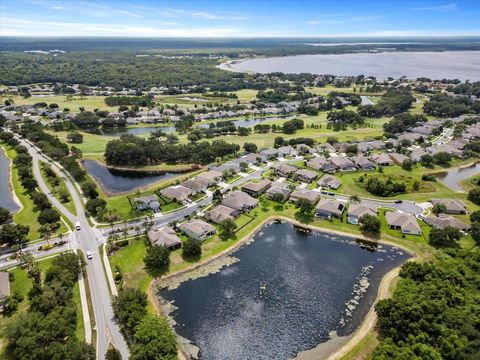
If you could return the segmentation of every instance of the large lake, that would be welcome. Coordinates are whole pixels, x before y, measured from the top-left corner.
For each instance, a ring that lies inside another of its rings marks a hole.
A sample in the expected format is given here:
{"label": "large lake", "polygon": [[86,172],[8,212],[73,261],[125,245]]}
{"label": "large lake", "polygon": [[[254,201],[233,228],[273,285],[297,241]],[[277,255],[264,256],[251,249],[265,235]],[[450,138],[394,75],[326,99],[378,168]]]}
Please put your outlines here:
{"label": "large lake", "polygon": [[200,358],[211,360],[236,359],[288,359],[329,339],[329,332],[336,331],[340,335],[349,335],[358,327],[375,301],[379,284],[382,278],[389,270],[401,264],[410,256],[392,247],[383,245],[375,250],[367,250],[352,238],[322,233],[303,234],[296,231],[290,223],[266,225],[254,238],[254,242],[243,246],[233,254],[239,261],[210,276],[187,281],[174,290],[162,290],[160,294],[164,301],[173,301],[176,310],[171,314],[176,323],[175,329],[178,334],[190,340],[200,348]]}
{"label": "large lake", "polygon": [[[398,78],[404,76],[410,78],[427,77],[432,79],[457,78],[461,80],[480,81],[480,52],[470,51],[447,51],[445,52],[394,52],[372,53],[336,54],[328,55],[306,55],[252,59],[231,63],[230,69],[238,71],[245,71],[263,73],[279,72],[288,73],[301,73],[328,74],[340,76],[356,75],[375,76],[381,78],[393,77]],[[228,69],[224,64],[221,68]]]}
{"label": "large lake", "polygon": [[439,180],[441,182],[450,188],[458,192],[465,192],[465,190],[460,186],[459,182],[475,175],[480,175],[480,162],[475,163],[471,165],[472,166],[453,168],[446,171],[436,174],[436,176]]}
{"label": "large lake", "polygon": [[83,165],[86,170],[101,186],[106,193],[115,193],[128,192],[154,183],[163,180],[170,178],[177,174],[172,173],[167,173],[160,175],[150,175],[143,173],[127,173],[107,168],[105,165],[97,161],[89,159],[83,160]]}
{"label": "large lake", "polygon": [[15,201],[13,197],[12,190],[10,186],[10,173],[9,160],[6,156],[3,149],[0,147],[0,206],[7,209],[11,212],[19,211],[19,206]]}

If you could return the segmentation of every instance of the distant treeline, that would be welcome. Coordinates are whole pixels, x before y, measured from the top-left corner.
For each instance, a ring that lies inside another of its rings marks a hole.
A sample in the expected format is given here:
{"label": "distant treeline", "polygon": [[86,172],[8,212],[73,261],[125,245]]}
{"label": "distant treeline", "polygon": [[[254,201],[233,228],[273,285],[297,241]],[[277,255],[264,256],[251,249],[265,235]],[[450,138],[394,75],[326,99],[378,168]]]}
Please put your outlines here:
{"label": "distant treeline", "polygon": [[105,98],[105,102],[107,106],[130,106],[149,107],[153,107],[153,96],[145,95],[147,96],[110,96]]}

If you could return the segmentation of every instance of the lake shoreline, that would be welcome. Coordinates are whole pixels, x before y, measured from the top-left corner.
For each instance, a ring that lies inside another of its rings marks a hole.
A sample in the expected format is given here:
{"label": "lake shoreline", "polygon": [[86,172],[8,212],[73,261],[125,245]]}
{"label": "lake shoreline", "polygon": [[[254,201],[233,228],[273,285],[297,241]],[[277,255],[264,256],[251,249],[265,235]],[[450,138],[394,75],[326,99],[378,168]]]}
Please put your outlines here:
{"label": "lake shoreline", "polygon": [[2,144],[1,146],[0,144],[0,151],[2,151],[8,163],[9,178],[8,185],[9,183],[10,193],[12,199],[17,206],[17,209],[11,212],[12,215],[17,213],[21,211],[23,209],[23,205],[17,195],[13,183],[13,160],[8,156],[7,151],[5,147],[6,146]]}
{"label": "lake shoreline", "polygon": [[[228,256],[250,241],[252,241],[255,236],[263,227],[276,221],[286,222],[294,226],[296,225],[313,231],[333,234],[366,241],[378,244],[383,244],[399,248],[408,253],[411,257],[406,261],[411,261],[418,258],[418,254],[411,250],[403,246],[387,240],[377,239],[373,239],[365,236],[303,224],[293,219],[282,216],[271,216],[260,223],[249,233],[231,247],[212,257],[186,268],[160,278],[153,279],[147,290],[147,295],[156,313],[166,315],[163,307],[159,300],[159,291],[163,289],[168,282],[181,279],[184,275],[186,280],[190,279],[187,275],[216,261],[223,257]],[[313,360],[327,356],[330,359],[338,359],[340,353],[345,354],[356,346],[361,340],[367,334],[372,330],[376,322],[375,304],[381,299],[385,291],[398,276],[401,265],[393,269],[383,276],[380,281],[375,300],[366,316],[352,334],[328,340],[318,344],[314,348],[298,353],[294,359],[303,360]],[[187,359],[191,356],[186,347],[191,347],[191,345],[177,334],[178,340],[183,339],[179,344],[179,350],[182,354],[182,357]],[[166,317],[171,320],[169,316]]]}

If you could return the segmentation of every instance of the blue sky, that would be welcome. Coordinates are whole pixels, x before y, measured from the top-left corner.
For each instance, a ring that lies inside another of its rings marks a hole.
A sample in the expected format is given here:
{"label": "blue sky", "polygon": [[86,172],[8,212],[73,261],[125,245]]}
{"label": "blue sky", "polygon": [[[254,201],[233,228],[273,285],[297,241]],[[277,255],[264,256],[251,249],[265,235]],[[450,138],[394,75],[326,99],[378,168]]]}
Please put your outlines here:
{"label": "blue sky", "polygon": [[144,0],[136,1],[78,0],[0,0],[0,36],[118,36],[141,37],[286,37],[319,36],[339,37],[344,36],[415,36],[480,35],[480,0],[466,1],[390,1],[386,0],[366,1],[343,0],[331,1],[300,0],[294,1],[270,0],[162,1]]}

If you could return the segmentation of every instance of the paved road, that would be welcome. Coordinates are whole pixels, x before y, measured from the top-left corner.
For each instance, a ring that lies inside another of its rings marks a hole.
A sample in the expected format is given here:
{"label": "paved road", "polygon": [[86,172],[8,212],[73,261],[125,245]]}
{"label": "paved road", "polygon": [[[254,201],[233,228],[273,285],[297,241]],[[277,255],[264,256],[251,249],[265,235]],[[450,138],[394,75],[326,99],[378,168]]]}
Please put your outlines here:
{"label": "paved road", "polygon": [[79,249],[85,253],[88,251],[93,254],[93,260],[87,260],[86,268],[94,314],[97,334],[97,359],[103,359],[108,348],[110,342],[121,352],[123,359],[128,359],[129,353],[127,344],[119,330],[119,326],[114,319],[113,309],[111,303],[111,299],[101,259],[98,253],[98,248],[103,239],[97,237],[95,232],[88,222],[87,218],[83,209],[82,200],[76,190],[75,186],[71,180],[62,173],[62,170],[58,164],[51,162],[52,168],[56,173],[64,178],[67,187],[72,197],[76,209],[77,215],[70,213],[50,192],[40,172],[40,168],[38,164],[39,160],[47,160],[30,143],[22,139],[18,139],[29,149],[29,152],[33,158],[33,171],[41,190],[46,194],[53,205],[67,218],[74,224],[79,222],[82,229],[74,234],[74,243],[72,246]]}

